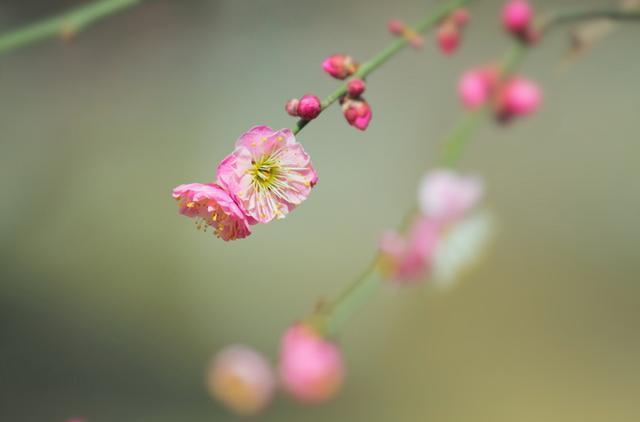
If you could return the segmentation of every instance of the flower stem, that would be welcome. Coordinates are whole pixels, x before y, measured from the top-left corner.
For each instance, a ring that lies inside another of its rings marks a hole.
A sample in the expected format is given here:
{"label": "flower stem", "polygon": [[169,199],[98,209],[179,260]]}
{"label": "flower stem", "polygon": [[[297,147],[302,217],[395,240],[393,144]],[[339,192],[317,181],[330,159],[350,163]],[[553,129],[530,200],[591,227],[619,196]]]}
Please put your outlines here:
{"label": "flower stem", "polygon": [[[353,76],[353,78],[364,79],[372,72],[386,62],[410,43],[406,38],[402,37],[394,41],[370,60],[362,64],[358,70]],[[417,33],[423,33],[430,29],[456,9],[470,2],[472,0],[450,0],[439,7],[436,11],[431,13],[415,26],[414,29]],[[347,82],[345,82],[332,93],[322,100],[321,105],[321,111],[329,107],[347,93]],[[292,131],[294,135],[298,134],[310,121],[309,120],[299,119]]]}
{"label": "flower stem", "polygon": [[72,10],[63,14],[46,19],[29,25],[23,28],[8,32],[0,35],[0,55],[4,54],[48,38],[55,36],[60,36],[66,34],[73,35],[96,21],[138,4],[143,0],[101,0]]}
{"label": "flower stem", "polygon": [[[375,291],[381,283],[379,278],[376,274],[381,255],[376,254],[359,277],[346,287],[337,299],[319,308],[309,319],[320,331],[323,335],[330,336],[335,334],[340,328]],[[443,142],[442,154],[440,160],[440,165],[448,167],[456,166],[466,145],[481,122],[490,116],[491,106],[486,106],[477,110],[466,113],[460,120]],[[555,25],[603,17],[626,20],[633,19],[640,19],[640,12],[623,12],[618,10],[587,11],[558,13],[542,25],[541,30],[548,30]],[[501,61],[501,78],[505,78],[517,70],[522,63],[528,50],[528,45],[516,40],[514,44],[507,52]],[[395,51],[392,45],[371,61],[365,70],[367,74],[393,55]],[[399,230],[405,231],[417,211],[415,205],[405,216]],[[323,102],[323,108],[327,107],[344,93],[341,88]],[[420,28],[425,29],[429,27],[429,20],[425,20]],[[304,127],[305,122],[300,128]]]}

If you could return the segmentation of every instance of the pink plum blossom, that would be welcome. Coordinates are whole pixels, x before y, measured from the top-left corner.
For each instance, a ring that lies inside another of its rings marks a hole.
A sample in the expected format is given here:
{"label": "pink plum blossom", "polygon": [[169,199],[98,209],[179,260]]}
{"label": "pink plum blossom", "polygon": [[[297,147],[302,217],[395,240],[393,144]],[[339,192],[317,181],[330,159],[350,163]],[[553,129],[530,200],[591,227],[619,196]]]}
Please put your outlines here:
{"label": "pink plum blossom", "polygon": [[240,345],[233,345],[225,348],[218,353],[212,363],[207,374],[207,384],[211,394],[235,412],[242,415],[252,415],[257,413],[268,405],[273,396],[276,384],[275,375],[267,359],[251,348]]}
{"label": "pink plum blossom", "polygon": [[383,233],[379,243],[380,261],[380,269],[384,278],[404,283],[420,281],[430,269],[439,238],[441,229],[439,222],[429,217],[419,216],[414,222],[406,239],[396,231],[390,231]]}
{"label": "pink plum blossom", "polygon": [[418,193],[419,204],[423,214],[439,221],[447,223],[460,218],[468,211],[475,206],[482,196],[483,190],[483,184],[479,179],[469,176],[462,176],[450,170],[442,169],[430,171],[423,179],[420,185]]}
{"label": "pink plum blossom", "polygon": [[307,198],[311,189],[317,183],[317,175],[307,154],[289,129],[274,130],[266,126],[255,126],[237,140],[235,150],[220,163],[217,170],[218,183],[228,191],[236,199],[242,210],[248,217],[250,223],[266,223],[276,218],[282,218]]}
{"label": "pink plum blossom", "polygon": [[344,377],[344,368],[342,354],[337,345],[325,339],[311,327],[303,324],[296,324],[289,328],[284,334],[281,345],[280,366],[280,376],[284,389],[299,401],[309,404],[317,404],[325,402],[331,398],[340,390]]}
{"label": "pink plum blossom", "polygon": [[197,219],[198,229],[212,227],[216,236],[226,241],[244,238],[251,234],[247,219],[242,211],[227,192],[217,184],[190,183],[181,185],[175,188],[172,195],[178,202],[180,214]]}

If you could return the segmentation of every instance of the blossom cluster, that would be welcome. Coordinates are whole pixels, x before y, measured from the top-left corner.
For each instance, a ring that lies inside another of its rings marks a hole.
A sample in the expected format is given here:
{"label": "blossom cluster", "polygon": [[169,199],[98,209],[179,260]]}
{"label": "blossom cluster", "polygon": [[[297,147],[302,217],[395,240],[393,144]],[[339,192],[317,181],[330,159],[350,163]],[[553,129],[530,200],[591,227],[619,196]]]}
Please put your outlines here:
{"label": "blossom cluster", "polygon": [[308,155],[289,129],[274,130],[266,126],[257,126],[240,136],[236,143],[234,151],[222,160],[218,165],[215,183],[193,183],[180,185],[173,190],[173,197],[177,200],[180,213],[188,217],[195,218],[198,229],[212,228],[215,235],[227,241],[246,237],[251,234],[250,226],[259,223],[267,223],[275,219],[283,218],[309,196],[311,188],[317,183],[317,174]]}
{"label": "blossom cluster", "polygon": [[463,176],[446,169],[436,169],[425,175],[418,190],[418,199],[419,211],[412,221],[406,235],[396,231],[387,231],[381,236],[379,244],[380,258],[380,271],[385,279],[407,285],[428,278],[440,283],[448,283],[454,280],[460,270],[472,262],[486,240],[489,232],[490,221],[484,212],[478,211],[477,207],[483,193],[483,184],[478,178],[471,176]]}
{"label": "blossom cluster", "polygon": [[[466,108],[474,110],[490,104],[498,121],[505,122],[515,117],[528,115],[533,113],[539,108],[542,98],[541,91],[535,82],[518,75],[506,75],[501,68],[493,63],[468,70],[461,77],[458,84],[458,93],[461,101]],[[502,13],[502,19],[505,29],[522,42],[531,43],[537,39],[536,31],[533,27],[533,9],[526,0],[509,0],[504,6]]]}

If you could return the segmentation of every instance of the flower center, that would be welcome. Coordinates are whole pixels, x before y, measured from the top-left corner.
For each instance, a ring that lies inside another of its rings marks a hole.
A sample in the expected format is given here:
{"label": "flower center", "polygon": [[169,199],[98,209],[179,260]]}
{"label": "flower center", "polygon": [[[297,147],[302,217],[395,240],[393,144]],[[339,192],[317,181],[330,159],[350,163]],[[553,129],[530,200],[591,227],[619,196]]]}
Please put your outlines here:
{"label": "flower center", "polygon": [[276,182],[282,171],[278,161],[272,155],[266,155],[257,160],[252,160],[252,166],[249,172],[252,177],[254,186],[260,190],[272,190],[276,184]]}

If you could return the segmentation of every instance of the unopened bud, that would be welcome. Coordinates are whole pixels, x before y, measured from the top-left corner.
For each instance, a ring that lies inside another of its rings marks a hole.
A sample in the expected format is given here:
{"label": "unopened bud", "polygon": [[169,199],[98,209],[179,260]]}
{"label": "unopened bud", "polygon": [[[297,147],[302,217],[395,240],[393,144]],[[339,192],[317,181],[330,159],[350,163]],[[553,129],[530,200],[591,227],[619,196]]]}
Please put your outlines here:
{"label": "unopened bud", "polygon": [[297,114],[303,119],[307,120],[311,120],[317,117],[320,113],[322,109],[320,100],[316,95],[307,94],[300,98],[297,109]]}
{"label": "unopened bud", "polygon": [[502,12],[502,21],[505,28],[513,34],[521,37],[530,26],[533,16],[533,10],[528,1],[526,0],[510,0],[505,5]]}
{"label": "unopened bud", "polygon": [[299,115],[298,114],[299,100],[295,98],[288,100],[285,106],[285,110],[289,115],[294,116],[294,117]]}
{"label": "unopened bud", "polygon": [[393,19],[389,20],[387,25],[388,31],[392,34],[396,36],[400,36],[403,32],[405,27],[405,23],[402,21],[398,19]]}
{"label": "unopened bud", "polygon": [[343,100],[342,108],[344,117],[350,125],[355,127],[360,130],[364,131],[368,126],[372,117],[371,109],[367,101],[361,98],[356,99],[352,98],[347,98]]}
{"label": "unopened bud", "polygon": [[351,56],[340,54],[336,54],[328,57],[322,63],[323,70],[335,78],[340,79],[344,79],[354,74],[357,70],[359,65],[355,62]]}
{"label": "unopened bud", "polygon": [[348,82],[347,87],[347,92],[350,97],[355,98],[359,97],[365,91],[366,87],[365,83],[363,80],[359,79],[353,79]]}

